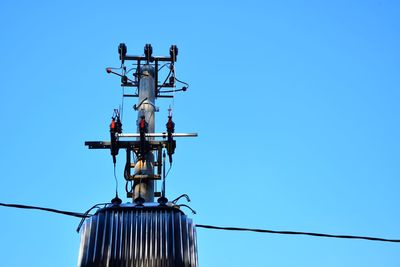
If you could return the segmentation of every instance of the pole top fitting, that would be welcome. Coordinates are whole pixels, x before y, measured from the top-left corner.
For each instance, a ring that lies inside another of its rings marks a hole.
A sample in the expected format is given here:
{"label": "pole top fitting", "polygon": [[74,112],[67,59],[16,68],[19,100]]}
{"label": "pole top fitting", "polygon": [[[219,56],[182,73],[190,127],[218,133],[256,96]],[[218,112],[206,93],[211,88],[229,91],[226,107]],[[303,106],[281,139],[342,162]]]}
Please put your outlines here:
{"label": "pole top fitting", "polygon": [[144,52],[146,59],[148,63],[151,62],[155,61],[154,60],[152,57],[153,49],[151,45],[152,44],[146,44],[144,48]]}

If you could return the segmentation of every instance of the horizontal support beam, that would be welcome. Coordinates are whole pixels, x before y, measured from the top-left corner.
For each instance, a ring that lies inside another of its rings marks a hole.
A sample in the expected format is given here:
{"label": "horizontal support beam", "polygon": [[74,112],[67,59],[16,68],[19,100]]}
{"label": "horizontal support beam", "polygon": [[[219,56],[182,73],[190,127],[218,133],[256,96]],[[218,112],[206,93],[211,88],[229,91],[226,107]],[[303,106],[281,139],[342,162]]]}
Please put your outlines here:
{"label": "horizontal support beam", "polygon": [[123,97],[139,97],[139,95],[137,94],[123,94]]}
{"label": "horizontal support beam", "polygon": [[[121,87],[137,87],[140,85],[137,83],[133,83],[127,82],[129,83],[121,83]],[[175,84],[157,84],[157,87],[159,87],[159,89],[164,88],[171,88],[175,87]],[[163,93],[163,91],[159,90],[160,93]]]}
{"label": "horizontal support beam", "polygon": [[[169,95],[158,95],[157,98],[172,98],[175,96]],[[137,97],[140,95],[136,94],[124,94],[123,97]]]}
{"label": "horizontal support beam", "polygon": [[[116,134],[117,137],[124,138],[132,138],[136,137],[136,138],[140,137],[140,133],[122,133],[120,134]],[[196,133],[172,133],[172,137],[196,137],[199,135]],[[159,137],[166,138],[168,137],[168,133],[146,133],[145,136],[148,137]]]}
{"label": "horizontal support beam", "polygon": [[[90,150],[91,149],[110,149],[111,145],[111,141],[86,141],[84,146],[88,146]],[[140,141],[117,141],[117,146],[122,149],[127,148],[132,149],[136,148],[140,146]],[[153,141],[151,140],[146,142],[150,145],[151,150],[157,150],[159,146],[164,147],[167,145],[167,141]]]}
{"label": "horizontal support beam", "polygon": [[[158,61],[165,62],[171,62],[172,60],[172,58],[170,57],[160,56],[156,56],[154,57],[150,57],[150,62]],[[137,61],[138,60],[143,61],[147,61],[147,57],[143,56],[132,56],[126,55],[124,58],[124,60],[133,60]]]}
{"label": "horizontal support beam", "polygon": [[121,87],[138,87],[138,84],[134,83],[136,84],[130,83],[121,83]]}
{"label": "horizontal support beam", "polygon": [[134,180],[138,181],[143,180],[161,180],[161,175],[157,175],[157,174],[155,175],[133,175],[132,178],[128,179],[129,180]]}

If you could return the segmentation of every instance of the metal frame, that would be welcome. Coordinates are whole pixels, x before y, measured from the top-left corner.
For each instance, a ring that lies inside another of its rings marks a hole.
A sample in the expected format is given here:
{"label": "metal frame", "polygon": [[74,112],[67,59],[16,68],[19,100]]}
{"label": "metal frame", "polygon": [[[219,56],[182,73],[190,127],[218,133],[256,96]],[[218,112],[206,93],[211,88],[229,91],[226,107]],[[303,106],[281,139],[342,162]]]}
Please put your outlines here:
{"label": "metal frame", "polygon": [[[141,79],[140,75],[140,71],[142,64],[142,62],[146,64],[153,65],[155,70],[154,79],[155,97],[166,98],[173,98],[173,95],[160,95],[159,88],[163,87],[166,88],[171,88],[175,87],[175,83],[173,84],[163,84],[159,85],[158,74],[158,68],[159,62],[169,62],[173,65],[176,60],[176,55],[175,59],[171,57],[161,56],[150,56],[152,55],[144,56],[135,56],[123,54],[120,54],[120,59],[122,64],[126,61],[136,61],[137,68],[136,73],[138,74],[136,83],[127,82],[125,83],[121,83],[121,86],[128,87],[138,87]],[[132,95],[124,95],[124,97],[138,97],[138,95],[134,94]],[[122,45],[126,48],[125,44],[119,44]],[[146,54],[146,49],[145,52]]]}

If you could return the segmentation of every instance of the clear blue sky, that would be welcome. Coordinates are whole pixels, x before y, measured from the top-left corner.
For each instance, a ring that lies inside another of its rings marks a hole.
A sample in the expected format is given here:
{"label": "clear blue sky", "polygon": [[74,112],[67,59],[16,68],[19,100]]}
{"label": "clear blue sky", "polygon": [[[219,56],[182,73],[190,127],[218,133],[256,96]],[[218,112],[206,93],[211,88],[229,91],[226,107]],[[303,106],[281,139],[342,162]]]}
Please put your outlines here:
{"label": "clear blue sky", "polygon": [[[190,83],[190,91],[176,96],[174,114],[177,132],[199,132],[199,138],[179,141],[174,166],[168,178],[167,193],[170,198],[186,192],[193,199],[191,206],[199,212],[193,219],[199,224],[307,231],[400,238],[400,164],[399,120],[400,108],[400,6],[397,1],[154,1],[117,1],[5,1],[0,3],[0,117],[1,121],[0,202],[37,205],[82,212],[96,203],[108,201],[113,197],[114,187],[111,158],[108,151],[90,151],[83,145],[85,140],[107,140],[111,111],[121,103],[121,91],[118,78],[107,75],[104,70],[106,66],[118,66],[117,46],[121,41],[127,44],[129,54],[141,54],[145,43],[153,44],[154,54],[165,55],[171,43],[179,46],[177,77]],[[198,229],[199,262],[202,267],[235,266],[316,267],[343,266],[396,267],[400,265],[399,253],[400,244],[227,232]],[[80,237],[75,231],[78,219],[43,212],[0,208],[2,216],[0,222],[1,235],[0,252],[3,266],[65,267],[76,266]],[[164,129],[169,100],[158,101],[161,111],[157,116],[159,131]],[[125,131],[134,131],[134,115],[124,118]],[[118,166],[120,192],[124,192],[121,155]],[[127,115],[135,101],[130,98],[125,104]]]}

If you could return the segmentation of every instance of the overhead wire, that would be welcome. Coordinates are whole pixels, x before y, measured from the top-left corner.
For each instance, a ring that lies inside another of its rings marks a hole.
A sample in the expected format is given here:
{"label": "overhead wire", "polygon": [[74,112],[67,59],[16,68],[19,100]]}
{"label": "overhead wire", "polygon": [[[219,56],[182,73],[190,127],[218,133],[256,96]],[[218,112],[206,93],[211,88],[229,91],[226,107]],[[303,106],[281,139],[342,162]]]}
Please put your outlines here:
{"label": "overhead wire", "polygon": [[[400,239],[392,239],[386,238],[365,236],[347,235],[342,235],[319,233],[312,232],[292,231],[281,231],[265,229],[246,228],[232,227],[224,227],[209,225],[200,224],[196,224],[196,228],[201,228],[218,230],[235,231],[240,231],[262,233],[276,234],[287,235],[303,235],[317,237],[335,238],[342,239],[358,239],[362,240],[375,241],[396,243],[400,243]],[[28,205],[0,203],[0,206],[15,208],[24,209],[32,209],[45,211],[80,218],[86,218],[94,216],[88,213],[93,209],[101,205],[106,205],[110,203],[105,203],[97,204],[84,213],[73,212],[35,206]]]}
{"label": "overhead wire", "polygon": [[0,206],[9,207],[11,208],[26,209],[40,210],[50,212],[64,215],[71,216],[79,218],[83,218],[90,217],[90,215],[86,215],[83,213],[74,212],[66,211],[50,208],[41,207],[28,205],[14,204],[12,204],[0,203]]}
{"label": "overhead wire", "polygon": [[389,242],[400,243],[400,239],[391,239],[376,237],[362,236],[344,235],[340,235],[320,233],[309,232],[291,231],[280,231],[264,229],[241,228],[237,227],[226,227],[214,226],[210,225],[196,224],[196,228],[202,228],[218,230],[237,231],[247,231],[261,233],[277,234],[288,235],[304,235],[318,237],[334,238],[347,239],[359,239],[373,241]]}

